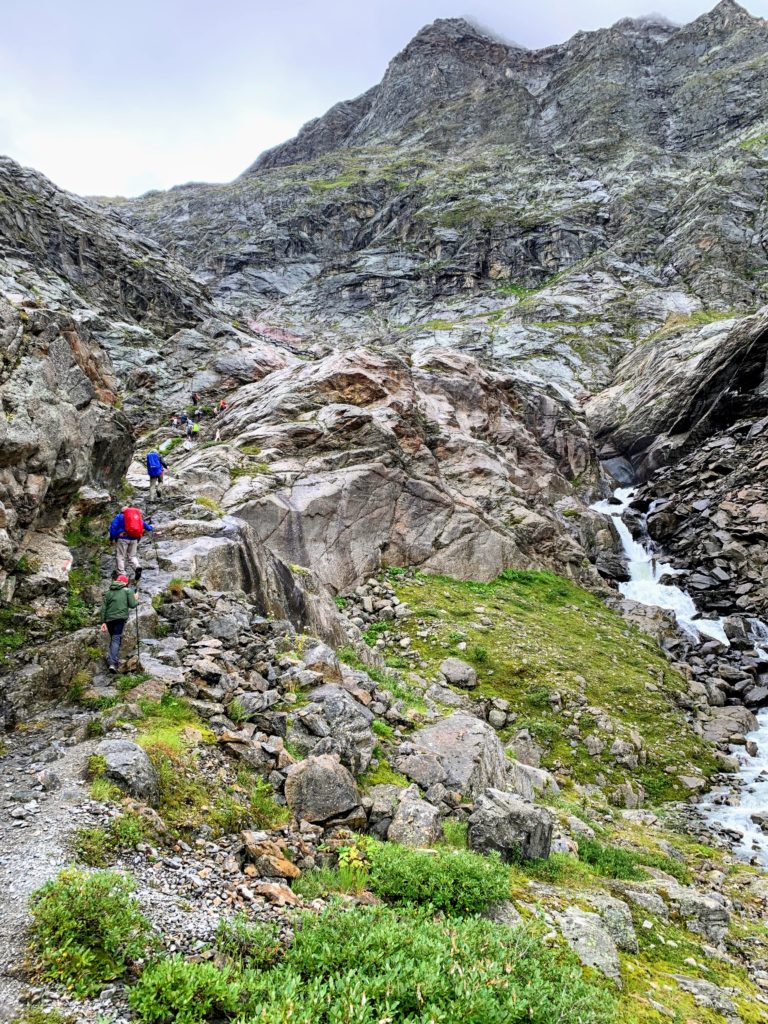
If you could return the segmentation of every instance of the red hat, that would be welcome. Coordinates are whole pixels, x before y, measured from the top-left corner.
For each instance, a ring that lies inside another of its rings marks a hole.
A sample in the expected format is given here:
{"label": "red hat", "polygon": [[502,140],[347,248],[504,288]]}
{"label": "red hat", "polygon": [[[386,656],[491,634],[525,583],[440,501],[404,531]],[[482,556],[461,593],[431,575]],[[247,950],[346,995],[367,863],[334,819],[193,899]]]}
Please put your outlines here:
{"label": "red hat", "polygon": [[117,576],[117,582],[120,582],[126,584],[130,581],[129,580],[127,576],[123,574]]}

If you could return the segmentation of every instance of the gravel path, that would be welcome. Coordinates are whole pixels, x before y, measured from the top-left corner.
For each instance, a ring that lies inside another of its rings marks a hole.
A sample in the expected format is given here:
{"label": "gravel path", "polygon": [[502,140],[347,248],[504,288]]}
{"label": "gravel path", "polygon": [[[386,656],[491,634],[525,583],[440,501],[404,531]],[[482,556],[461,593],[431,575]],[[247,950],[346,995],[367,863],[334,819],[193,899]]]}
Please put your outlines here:
{"label": "gravel path", "polygon": [[83,778],[95,740],[75,743],[61,735],[71,723],[71,712],[56,711],[58,721],[33,723],[24,731],[11,734],[6,740],[7,752],[0,760],[0,1020],[9,1021],[17,1013],[23,985],[21,971],[23,965],[27,903],[31,893],[54,875],[71,859],[65,848],[67,836],[77,827],[90,823],[87,794]]}

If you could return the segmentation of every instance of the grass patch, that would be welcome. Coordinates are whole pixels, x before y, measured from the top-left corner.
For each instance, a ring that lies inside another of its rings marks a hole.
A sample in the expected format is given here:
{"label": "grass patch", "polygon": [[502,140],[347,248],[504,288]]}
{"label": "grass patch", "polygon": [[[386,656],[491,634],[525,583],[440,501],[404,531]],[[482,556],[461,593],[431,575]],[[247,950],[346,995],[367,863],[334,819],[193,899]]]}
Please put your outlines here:
{"label": "grass patch", "polygon": [[386,758],[380,757],[377,767],[370,767],[359,777],[359,783],[363,790],[368,790],[375,785],[388,784],[395,785],[401,788],[406,788],[409,784],[408,778],[391,768],[389,762]]}
{"label": "grass patch", "polygon": [[200,495],[195,500],[197,504],[212,512],[217,516],[220,517],[225,514],[220,504],[214,499],[206,495]]}
{"label": "grass patch", "polygon": [[149,923],[140,912],[133,894],[135,886],[132,880],[120,873],[109,871],[85,872],[69,867],[36,892],[31,899],[30,949],[36,974],[44,981],[62,985],[77,996],[84,997],[96,995],[104,985],[125,976],[134,963],[145,956],[151,947]]}
{"label": "grass patch", "polygon": [[[684,680],[671,667],[655,642],[632,626],[593,595],[567,580],[547,572],[508,570],[489,584],[415,573],[388,575],[399,599],[411,607],[412,616],[398,623],[398,631],[411,638],[411,648],[428,666],[423,674],[436,676],[441,662],[455,647],[454,635],[465,636],[469,658],[482,670],[476,696],[505,698],[516,715],[515,729],[527,728],[544,750],[543,767],[570,775],[578,783],[594,783],[601,773],[608,789],[626,780],[627,769],[616,765],[610,754],[611,739],[602,755],[593,758],[582,741],[597,728],[594,716],[581,715],[578,724],[581,739],[573,747],[563,732],[574,720],[563,713],[552,699],[554,692],[570,707],[592,706],[602,708],[615,726],[613,737],[627,738],[636,729],[646,742],[647,760],[633,771],[633,777],[644,786],[651,802],[680,798],[686,795],[676,776],[689,773],[694,763],[709,777],[718,769],[710,746],[694,734],[676,700],[685,690]],[[490,631],[478,621],[480,617],[492,619],[494,628]],[[651,679],[658,688],[653,692],[645,687]],[[352,652],[351,662],[364,669]]]}

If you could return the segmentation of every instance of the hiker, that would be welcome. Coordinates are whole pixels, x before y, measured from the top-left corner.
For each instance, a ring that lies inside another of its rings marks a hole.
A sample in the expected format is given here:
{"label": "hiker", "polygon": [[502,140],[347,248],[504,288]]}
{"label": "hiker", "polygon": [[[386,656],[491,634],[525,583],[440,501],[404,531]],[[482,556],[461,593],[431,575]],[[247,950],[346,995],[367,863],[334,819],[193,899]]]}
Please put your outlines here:
{"label": "hiker", "polygon": [[124,575],[125,571],[126,561],[134,568],[135,582],[138,583],[142,574],[142,568],[138,559],[138,543],[145,531],[152,531],[154,528],[150,522],[145,522],[141,512],[138,508],[126,506],[113,519],[109,529],[110,540],[116,542],[116,566],[119,575]]}
{"label": "hiker", "polygon": [[201,396],[198,392],[194,392],[192,396],[192,404],[196,406],[200,404],[201,400]]}
{"label": "hiker", "polygon": [[194,422],[191,428],[191,432],[192,440],[197,441],[199,440],[200,430],[200,426],[198,422]]}
{"label": "hiker", "polygon": [[111,583],[103,598],[101,609],[101,631],[109,633],[110,640],[108,655],[108,668],[110,672],[116,673],[118,669],[119,655],[123,632],[131,610],[138,606],[138,600],[134,592],[128,585],[128,577],[120,573],[115,580]]}
{"label": "hiker", "polygon": [[198,407],[194,413],[195,420],[197,421],[201,420],[204,414],[204,410],[202,407]]}
{"label": "hiker", "polygon": [[222,398],[219,403],[218,410],[219,414],[223,414],[227,410],[228,406],[226,400]]}
{"label": "hiker", "polygon": [[187,417],[185,427],[185,432],[187,440],[192,440],[193,429],[198,425],[193,423],[193,421]]}
{"label": "hiker", "polygon": [[179,424],[179,419],[178,415],[174,413],[170,417],[170,426],[174,429],[178,428]]}
{"label": "hiker", "polygon": [[168,468],[167,464],[157,450],[151,450],[146,456],[147,469],[150,484],[149,489],[149,500],[153,501],[159,496],[161,487],[163,480],[164,471]]}

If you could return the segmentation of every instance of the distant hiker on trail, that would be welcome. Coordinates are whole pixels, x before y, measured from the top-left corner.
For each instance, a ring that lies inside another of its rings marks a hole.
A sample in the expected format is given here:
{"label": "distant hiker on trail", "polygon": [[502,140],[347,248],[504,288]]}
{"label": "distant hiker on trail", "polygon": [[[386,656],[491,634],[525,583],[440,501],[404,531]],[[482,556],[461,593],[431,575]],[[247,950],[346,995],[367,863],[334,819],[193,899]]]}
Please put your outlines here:
{"label": "distant hiker on trail", "polygon": [[201,401],[201,397],[199,393],[195,392],[192,396],[192,402],[195,406],[199,405]]}
{"label": "distant hiker on trail", "polygon": [[225,399],[221,399],[219,403],[218,409],[219,415],[227,411],[228,405]]}
{"label": "distant hiker on trail", "polygon": [[120,574],[110,585],[103,599],[101,609],[101,632],[109,632],[110,640],[108,658],[109,671],[113,673],[118,671],[119,655],[123,632],[131,610],[138,606],[138,601],[133,590],[128,585],[128,579],[124,574]]}
{"label": "distant hiker on trail", "polygon": [[196,423],[192,424],[191,431],[192,439],[198,442],[200,433],[200,427],[199,423],[195,422]]}
{"label": "distant hiker on trail", "polygon": [[168,468],[167,464],[163,458],[156,450],[152,450],[147,454],[146,461],[150,484],[149,489],[149,500],[152,501],[159,497],[164,471]]}
{"label": "distant hiker on trail", "polygon": [[187,418],[185,426],[185,433],[188,440],[192,439],[193,430],[198,424],[193,424],[193,420]]}
{"label": "distant hiker on trail", "polygon": [[136,507],[127,506],[114,517],[109,529],[110,540],[116,542],[116,566],[119,575],[125,574],[126,561],[134,568],[136,584],[141,579],[142,569],[138,559],[138,543],[145,531],[152,531],[154,528],[151,523],[144,521],[141,511]]}
{"label": "distant hiker on trail", "polygon": [[171,427],[175,429],[179,426],[179,419],[178,415],[174,413],[175,414],[171,414],[169,422]]}
{"label": "distant hiker on trail", "polygon": [[203,418],[204,412],[203,407],[199,407],[195,409],[194,416],[195,420],[198,421]]}

